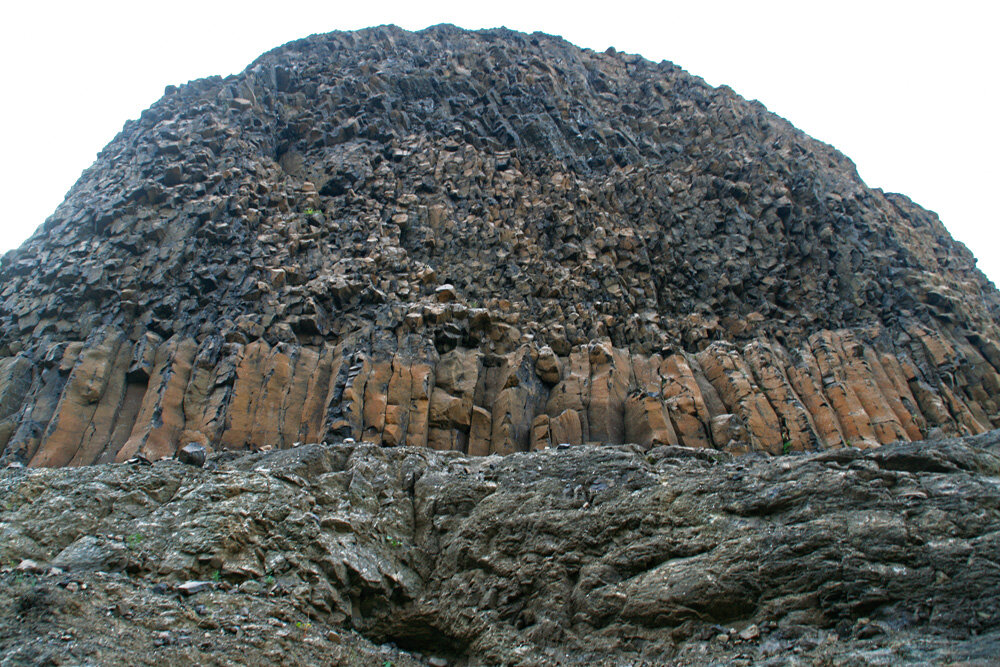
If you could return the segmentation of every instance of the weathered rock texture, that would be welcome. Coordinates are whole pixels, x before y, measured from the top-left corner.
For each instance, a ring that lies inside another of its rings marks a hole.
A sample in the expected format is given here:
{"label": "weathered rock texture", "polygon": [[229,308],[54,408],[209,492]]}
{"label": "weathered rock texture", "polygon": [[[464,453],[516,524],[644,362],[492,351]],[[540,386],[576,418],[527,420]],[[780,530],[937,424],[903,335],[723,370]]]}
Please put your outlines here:
{"label": "weathered rock texture", "polygon": [[0,659],[6,664],[39,664],[58,655],[75,664],[352,664],[338,637],[352,633],[461,665],[769,664],[780,665],[993,664],[1000,646],[1000,570],[995,562],[1000,540],[1000,431],[973,438],[930,443],[899,443],[868,451],[849,448],[784,457],[743,456],[683,447],[594,446],[566,447],[502,457],[476,457],[418,447],[310,445],[277,452],[216,455],[205,470],[175,462],[0,471]]}
{"label": "weathered rock texture", "polygon": [[0,448],[4,460],[48,467],[171,455],[191,441],[218,450],[275,447],[344,437],[489,455],[588,442],[659,444],[778,453],[982,432],[1000,425],[1000,295],[934,216],[903,197],[866,188],[848,159],[724,87],[715,89],[677,67],[611,51],[599,55],[550,36],[437,27],[413,34],[391,27],[310,37],[267,53],[241,74],[173,87],[108,145],[36,235],[0,261]]}

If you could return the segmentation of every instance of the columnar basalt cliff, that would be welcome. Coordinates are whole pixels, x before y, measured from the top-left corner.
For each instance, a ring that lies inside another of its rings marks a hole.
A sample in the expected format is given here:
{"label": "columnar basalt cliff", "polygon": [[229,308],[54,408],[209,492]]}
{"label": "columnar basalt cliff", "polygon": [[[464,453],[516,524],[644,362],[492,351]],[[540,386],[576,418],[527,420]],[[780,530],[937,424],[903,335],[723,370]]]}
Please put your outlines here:
{"label": "columnar basalt cliff", "polygon": [[389,446],[405,444],[483,455],[591,442],[672,445],[774,454],[979,433],[1000,426],[1000,295],[934,215],[905,198],[866,187],[847,158],[725,87],[713,88],[677,67],[611,51],[594,54],[552,36],[438,26],[415,34],[392,27],[314,36],[268,52],[238,75],[174,87],[111,142],[34,236],[0,263],[0,447],[3,461],[50,467],[170,456],[191,441],[215,451],[272,448],[350,437]]}

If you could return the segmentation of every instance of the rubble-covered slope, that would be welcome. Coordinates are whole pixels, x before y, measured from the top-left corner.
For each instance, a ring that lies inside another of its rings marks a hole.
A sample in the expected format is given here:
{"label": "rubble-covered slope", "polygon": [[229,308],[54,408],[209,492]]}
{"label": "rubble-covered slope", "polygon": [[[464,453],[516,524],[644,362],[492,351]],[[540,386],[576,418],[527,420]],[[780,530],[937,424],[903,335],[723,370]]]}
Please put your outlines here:
{"label": "rubble-covered slope", "polygon": [[784,457],[742,456],[682,447],[579,446],[506,456],[476,457],[418,447],[385,448],[372,445],[309,445],[271,453],[215,455],[203,469],[171,461],[55,469],[0,470],[0,660],[5,664],[358,664],[649,665],[759,664],[776,665],[993,664],[1000,651],[1000,572],[995,561],[1000,542],[1000,434],[931,443],[899,443],[868,451],[848,449]]}
{"label": "rubble-covered slope", "polygon": [[713,88],[677,67],[615,52],[597,54],[551,36],[437,26],[414,34],[392,27],[308,37],[265,54],[239,75],[174,86],[108,145],[34,237],[0,261],[0,444],[3,460],[50,466],[169,456],[189,441],[217,450],[281,447],[342,437],[487,454],[593,442],[684,445],[742,451],[815,450],[984,431],[1000,425],[999,295],[936,217],[903,197],[866,188],[848,159],[726,88]]}

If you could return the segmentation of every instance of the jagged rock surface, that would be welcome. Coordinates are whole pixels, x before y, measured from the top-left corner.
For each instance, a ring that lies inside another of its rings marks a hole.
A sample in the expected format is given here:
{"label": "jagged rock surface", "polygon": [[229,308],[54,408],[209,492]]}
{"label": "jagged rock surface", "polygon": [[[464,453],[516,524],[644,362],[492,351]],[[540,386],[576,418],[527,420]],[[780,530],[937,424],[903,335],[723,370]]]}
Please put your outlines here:
{"label": "jagged rock surface", "polygon": [[849,448],[787,457],[741,456],[684,447],[580,446],[506,456],[476,457],[418,447],[385,448],[372,445],[312,445],[268,453],[216,455],[204,469],[173,461],[54,469],[11,469],[0,472],[0,554],[7,565],[0,574],[0,661],[30,665],[62,655],[93,664],[189,662],[220,664],[313,664],[339,657],[346,665],[394,645],[410,653],[390,658],[397,664],[522,664],[769,664],[990,664],[1000,646],[1000,571],[995,562],[1000,540],[1000,431],[973,438],[929,443],[899,443],[868,451]]}
{"label": "jagged rock surface", "polygon": [[936,217],[903,197],[866,188],[847,158],[724,87],[715,90],[673,65],[613,52],[594,54],[551,36],[437,27],[414,34],[390,27],[309,37],[267,53],[241,74],[173,87],[108,145],[36,235],[0,261],[0,448],[4,460],[48,467],[171,455],[192,441],[211,451],[281,447],[344,437],[489,455],[588,442],[667,444],[777,453],[975,433],[1000,426],[1000,296]]}

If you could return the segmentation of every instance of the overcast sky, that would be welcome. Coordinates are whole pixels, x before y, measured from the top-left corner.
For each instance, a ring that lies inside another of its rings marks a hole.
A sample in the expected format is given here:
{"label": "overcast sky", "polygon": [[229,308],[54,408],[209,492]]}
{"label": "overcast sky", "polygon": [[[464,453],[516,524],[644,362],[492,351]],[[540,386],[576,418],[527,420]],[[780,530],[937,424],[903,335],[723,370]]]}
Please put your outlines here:
{"label": "overcast sky", "polygon": [[854,160],[867,185],[905,194],[938,214],[953,235],[971,248],[988,276],[1000,283],[1000,208],[995,201],[1000,181],[1000,124],[997,120],[1000,4],[992,1],[912,2],[700,1],[604,2],[390,2],[202,1],[7,3],[0,29],[0,54],[4,63],[0,129],[4,160],[0,160],[0,252],[18,245],[51,213],[80,173],[123,126],[162,95],[164,87],[209,75],[237,73],[264,51],[307,34],[393,23],[412,30],[447,21],[467,28],[504,27],[557,34],[580,46],[603,50],[610,46],[654,60],[669,60],[716,85],[727,84],[744,97],[757,99],[817,139],[830,143]]}

